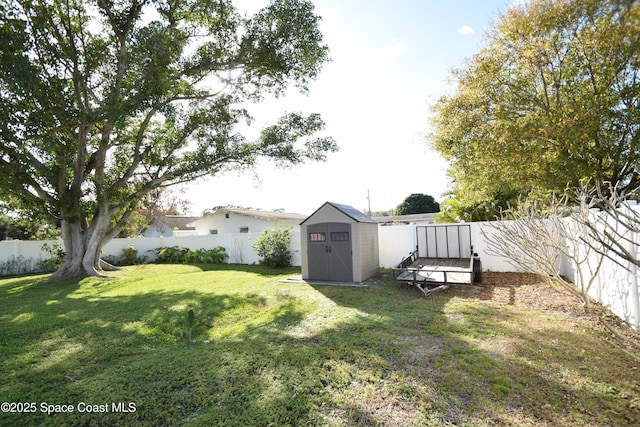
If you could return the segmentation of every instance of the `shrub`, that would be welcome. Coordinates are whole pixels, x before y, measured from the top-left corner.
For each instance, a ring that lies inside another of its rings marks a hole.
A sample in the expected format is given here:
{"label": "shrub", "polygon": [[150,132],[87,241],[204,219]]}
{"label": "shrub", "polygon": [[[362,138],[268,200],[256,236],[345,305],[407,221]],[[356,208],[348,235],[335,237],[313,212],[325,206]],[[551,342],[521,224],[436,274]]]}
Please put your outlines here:
{"label": "shrub", "polygon": [[156,262],[161,263],[185,263],[185,255],[188,249],[184,248],[179,248],[177,245],[172,247],[163,247],[155,249],[156,257]]}
{"label": "shrub", "polygon": [[290,246],[291,239],[290,228],[284,229],[266,229],[257,240],[253,247],[262,259],[261,264],[271,268],[279,268],[286,267],[291,265],[292,253]]}
{"label": "shrub", "polygon": [[123,249],[118,260],[118,265],[132,265],[138,263],[138,252],[136,248],[132,245],[128,247]]}
{"label": "shrub", "polygon": [[155,248],[156,258],[156,262],[161,263],[187,263],[218,264],[223,263],[228,256],[224,247],[218,247],[211,249],[200,249],[193,251],[186,248],[181,248],[179,246]]}
{"label": "shrub", "polygon": [[65,251],[62,246],[60,242],[56,242],[49,246],[46,242],[42,245],[41,249],[49,254],[51,258],[41,261],[40,266],[43,270],[48,271],[53,271],[62,266],[65,260],[66,255]]}
{"label": "shrub", "polygon": [[[0,276],[6,276],[23,274],[27,273],[36,272],[40,269],[45,271],[46,265],[37,265],[35,269],[32,265],[32,259],[26,259],[22,256],[13,256],[6,261],[0,262]],[[43,263],[44,261],[39,262]]]}

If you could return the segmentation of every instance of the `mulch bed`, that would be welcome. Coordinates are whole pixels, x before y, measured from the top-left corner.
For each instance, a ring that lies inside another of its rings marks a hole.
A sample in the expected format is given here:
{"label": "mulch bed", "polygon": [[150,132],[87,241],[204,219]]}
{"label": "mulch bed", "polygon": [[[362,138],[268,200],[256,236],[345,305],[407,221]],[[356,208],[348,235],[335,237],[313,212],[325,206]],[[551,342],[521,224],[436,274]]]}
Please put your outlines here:
{"label": "mulch bed", "polygon": [[605,323],[611,327],[615,332],[607,331],[612,341],[640,357],[640,331],[636,331],[626,323],[603,306],[592,300],[589,309],[585,310],[582,304],[577,298],[566,291],[552,285],[535,274],[519,273],[484,272],[482,283],[471,286],[455,286],[447,291],[452,294],[467,297],[473,297],[505,304],[530,307],[585,320],[591,322],[606,331]]}

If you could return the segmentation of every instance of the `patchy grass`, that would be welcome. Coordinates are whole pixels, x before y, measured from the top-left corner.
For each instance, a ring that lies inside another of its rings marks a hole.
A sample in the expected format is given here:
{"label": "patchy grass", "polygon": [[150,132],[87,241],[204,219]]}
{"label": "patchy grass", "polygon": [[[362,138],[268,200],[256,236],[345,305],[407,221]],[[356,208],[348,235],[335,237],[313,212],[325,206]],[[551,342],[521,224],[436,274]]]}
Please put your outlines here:
{"label": "patchy grass", "polygon": [[[418,291],[384,277],[366,289],[282,283],[278,282],[297,271],[272,271],[260,267],[148,265],[126,268],[114,279],[47,281],[44,275],[0,280],[0,397],[22,413],[0,412],[0,425],[194,425],[325,425],[330,426],[371,425],[465,425],[482,426],[505,425],[627,425],[640,423],[640,373],[635,359],[610,345],[610,335],[592,318],[576,310],[576,303],[525,276],[512,275],[515,284],[504,284],[504,276],[487,274],[484,287],[456,287],[422,299]],[[74,412],[43,413],[45,409]]]}

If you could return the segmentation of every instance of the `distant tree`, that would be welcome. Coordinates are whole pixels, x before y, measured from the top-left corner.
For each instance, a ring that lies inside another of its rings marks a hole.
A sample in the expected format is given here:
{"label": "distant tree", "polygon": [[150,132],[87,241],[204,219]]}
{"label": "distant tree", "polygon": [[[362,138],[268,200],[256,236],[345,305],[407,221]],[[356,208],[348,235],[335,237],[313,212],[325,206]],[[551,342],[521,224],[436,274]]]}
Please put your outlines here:
{"label": "distant tree", "polygon": [[219,205],[214,207],[205,209],[206,210],[202,211],[201,216],[205,216],[213,214],[221,210],[226,209],[248,210],[260,210],[255,208],[236,205]]}
{"label": "distant tree", "polygon": [[483,49],[452,74],[457,87],[453,94],[442,97],[434,107],[432,144],[451,163],[449,173],[454,182],[452,191],[463,216],[471,217],[485,211],[485,219],[493,219],[505,197],[512,204],[523,196],[550,202],[550,193],[562,193],[567,187],[576,188],[585,180],[622,183],[624,193],[640,186],[639,169],[630,166],[638,165],[640,157],[640,2],[625,0],[529,0],[510,7],[487,33]]}
{"label": "distant tree", "polygon": [[388,210],[380,211],[375,211],[371,212],[371,217],[378,217],[391,216],[395,215],[395,209],[386,209]]}
{"label": "distant tree", "polygon": [[9,203],[0,202],[0,240],[14,239],[23,240],[50,239],[55,239],[60,237],[60,231],[55,225],[37,218],[30,217],[23,212],[17,211],[11,208]]}
{"label": "distant tree", "polygon": [[304,92],[328,59],[328,47],[324,44],[311,0],[272,0],[253,16],[242,16],[229,0],[97,0],[75,1],[47,0],[5,0],[0,7],[0,197],[19,199],[22,209],[59,221],[67,258],[55,276],[98,275],[107,266],[98,258],[104,245],[121,231],[139,206],[139,201],[155,190],[224,171],[252,167],[260,157],[270,159],[282,166],[323,159],[338,148],[332,138],[318,136],[325,126],[319,115],[291,113],[263,129],[257,141],[248,141],[236,128],[253,121],[244,105],[262,100],[267,94],[282,95],[291,85]]}
{"label": "distant tree", "polygon": [[437,213],[440,209],[440,205],[432,196],[419,193],[414,193],[407,197],[401,204],[397,206],[396,211],[397,215],[403,215],[423,213]]}
{"label": "distant tree", "polygon": [[139,208],[134,211],[127,223],[117,237],[134,237],[141,233],[152,223],[155,218],[166,215],[181,215],[189,209],[190,201],[184,198],[181,190],[172,188],[156,188],[139,201]]}

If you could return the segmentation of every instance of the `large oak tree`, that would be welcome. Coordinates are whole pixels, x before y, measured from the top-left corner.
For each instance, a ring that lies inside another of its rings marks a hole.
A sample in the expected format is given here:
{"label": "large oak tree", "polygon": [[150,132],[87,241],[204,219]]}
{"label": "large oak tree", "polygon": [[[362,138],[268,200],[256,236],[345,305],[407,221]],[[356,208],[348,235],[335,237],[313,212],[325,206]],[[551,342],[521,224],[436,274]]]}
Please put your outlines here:
{"label": "large oak tree", "polygon": [[304,91],[328,58],[328,49],[324,44],[310,0],[274,0],[253,16],[241,15],[229,0],[6,0],[0,7],[0,193],[19,201],[22,208],[60,220],[67,260],[56,275],[98,275],[103,265],[98,257],[104,244],[121,230],[144,196],[157,189],[227,170],[251,166],[261,156],[286,164],[296,164],[308,159],[323,160],[328,152],[338,149],[331,138],[315,136],[325,126],[319,115],[288,114],[264,130],[255,142],[241,136],[237,128],[252,121],[242,103],[261,101],[266,94],[282,94],[291,84]]}
{"label": "large oak tree", "polygon": [[551,193],[564,191],[566,187],[577,188],[584,180],[621,183],[627,192],[639,186],[640,130],[640,2],[627,0],[530,0],[511,7],[500,17],[486,35],[482,50],[452,74],[457,88],[452,94],[441,98],[434,107],[432,142],[435,148],[451,163],[449,173],[453,179],[453,199],[445,202],[443,210],[458,210],[463,219],[481,219],[491,216],[500,206],[528,195],[539,198]]}

